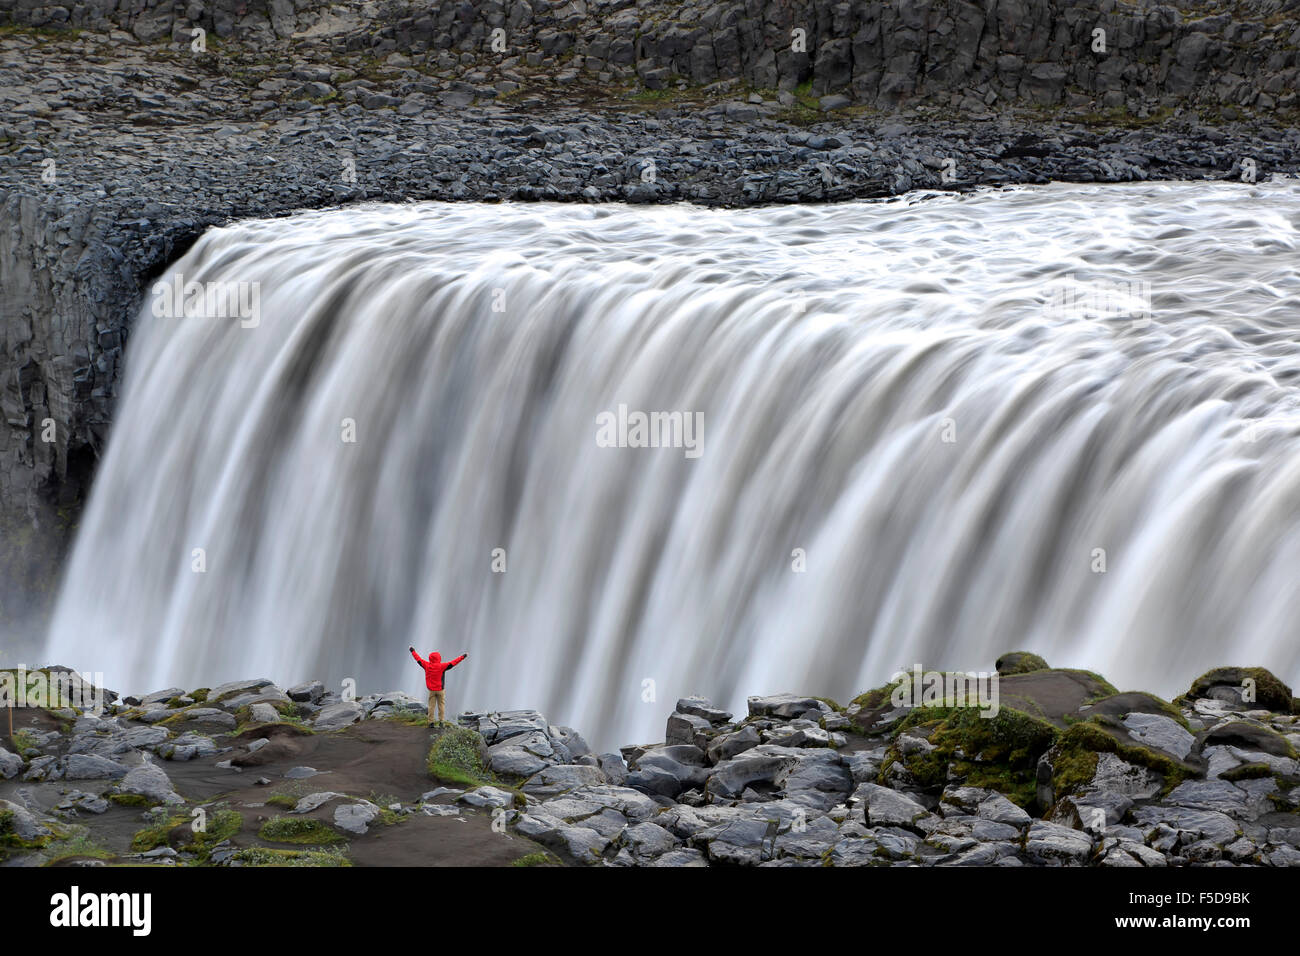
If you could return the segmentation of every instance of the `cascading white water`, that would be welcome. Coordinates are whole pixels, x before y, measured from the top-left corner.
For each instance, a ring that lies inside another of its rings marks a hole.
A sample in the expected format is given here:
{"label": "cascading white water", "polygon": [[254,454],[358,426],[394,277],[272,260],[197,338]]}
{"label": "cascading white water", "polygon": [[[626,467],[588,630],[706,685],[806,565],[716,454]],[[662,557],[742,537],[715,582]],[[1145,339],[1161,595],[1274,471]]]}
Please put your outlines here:
{"label": "cascading white water", "polygon": [[[202,315],[157,319],[147,300],[129,348],[124,394],[66,576],[46,655],[132,691],[264,675],[280,681],[356,678],[361,691],[423,687],[406,645],[471,656],[448,680],[453,709],[536,707],[605,746],[658,739],[674,699],[695,692],[741,709],[745,694],[790,691],[845,697],[883,682],[899,667],[987,669],[1002,650],[1035,649],[1056,665],[1090,667],[1123,686],[1173,694],[1216,663],[1262,665],[1295,682],[1300,650],[1300,186],[1284,183],[1044,187],[831,206],[712,212],[688,207],[411,205],[356,208],[214,229],[172,268],[188,281],[260,291],[258,324]],[[676,448],[601,448],[596,420],[618,408],[703,414],[699,458]]]}

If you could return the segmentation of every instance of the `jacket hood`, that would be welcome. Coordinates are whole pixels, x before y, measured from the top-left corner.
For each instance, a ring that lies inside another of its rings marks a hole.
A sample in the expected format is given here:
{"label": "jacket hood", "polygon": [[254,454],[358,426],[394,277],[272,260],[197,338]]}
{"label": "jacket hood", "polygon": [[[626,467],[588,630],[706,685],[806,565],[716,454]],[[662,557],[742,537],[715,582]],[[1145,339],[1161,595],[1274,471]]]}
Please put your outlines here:
{"label": "jacket hood", "polygon": [[441,656],[439,652],[434,651],[430,653],[429,657],[430,661],[436,663],[441,662]]}

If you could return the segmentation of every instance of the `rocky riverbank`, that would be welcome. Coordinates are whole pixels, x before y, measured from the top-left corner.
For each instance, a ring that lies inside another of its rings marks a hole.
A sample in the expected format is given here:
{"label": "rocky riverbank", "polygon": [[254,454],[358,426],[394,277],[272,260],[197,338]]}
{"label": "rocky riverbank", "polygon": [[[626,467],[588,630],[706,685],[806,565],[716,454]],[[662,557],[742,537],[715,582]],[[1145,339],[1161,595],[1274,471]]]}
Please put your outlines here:
{"label": "rocky riverbank", "polygon": [[[1239,3],[1223,10],[1186,3],[1135,9],[1103,1],[1093,10],[1047,2],[830,4],[548,3],[333,6],[313,0],[45,4],[4,0],[0,4],[0,381],[0,554],[0,622],[40,615],[108,430],[130,325],[153,277],[207,228],[232,220],[367,200],[685,201],[713,205],[820,202],[1059,180],[1098,182],[1202,178],[1256,181],[1300,170],[1300,136],[1295,127],[1296,43],[1291,0]],[[1104,52],[1093,48],[1098,27],[1110,38]]]}
{"label": "rocky riverbank", "polygon": [[676,702],[662,742],[595,754],[576,730],[553,725],[535,710],[461,714],[455,726],[426,727],[423,703],[398,692],[344,699],[315,682],[283,690],[264,679],[187,692],[179,687],[123,699],[108,691],[99,717],[60,699],[16,710],[13,750],[0,750],[0,858],[5,866],[135,864],[233,866],[261,865],[962,866],[1300,866],[1300,702],[1273,674],[1258,668],[1221,668],[1204,675],[1173,703],[1139,692],[1120,693],[1096,673],[1049,668],[1033,655],[1016,653],[999,659],[995,710],[910,699],[893,684],[869,691],[848,704],[788,694],[749,698],[747,715],[736,717],[697,697]]}

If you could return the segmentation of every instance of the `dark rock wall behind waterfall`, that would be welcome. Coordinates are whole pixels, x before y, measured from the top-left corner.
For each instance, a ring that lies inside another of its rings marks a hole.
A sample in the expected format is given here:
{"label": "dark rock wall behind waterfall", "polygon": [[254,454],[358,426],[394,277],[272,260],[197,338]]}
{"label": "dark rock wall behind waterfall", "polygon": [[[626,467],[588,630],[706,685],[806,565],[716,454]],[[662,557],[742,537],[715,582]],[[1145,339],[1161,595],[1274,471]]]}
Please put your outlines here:
{"label": "dark rock wall behind waterfall", "polygon": [[[356,26],[334,32],[344,48],[420,54],[453,51],[462,66],[501,59],[487,45],[492,29],[505,28],[510,51],[561,67],[577,58],[583,71],[637,78],[654,90],[679,77],[698,85],[737,77],[757,88],[790,88],[809,80],[814,93],[844,93],[857,102],[887,107],[922,98],[974,106],[1020,101],[1051,106],[1073,96],[1108,97],[1107,107],[1137,95],[1169,105],[1186,102],[1287,107],[1295,103],[1300,0],[1245,0],[1239,3],[1127,4],[1109,0],[1073,4],[1067,0],[896,0],[852,3],[757,0],[710,2],[548,2],[541,0],[502,2],[328,4],[315,0],[110,0],[57,4],[25,0],[0,0],[0,24],[126,30],[145,42],[169,38],[187,41],[195,25],[238,42],[274,43],[337,23]],[[1106,30],[1107,54],[1093,51],[1093,30]],[[792,30],[805,31],[805,52],[792,51]]]}

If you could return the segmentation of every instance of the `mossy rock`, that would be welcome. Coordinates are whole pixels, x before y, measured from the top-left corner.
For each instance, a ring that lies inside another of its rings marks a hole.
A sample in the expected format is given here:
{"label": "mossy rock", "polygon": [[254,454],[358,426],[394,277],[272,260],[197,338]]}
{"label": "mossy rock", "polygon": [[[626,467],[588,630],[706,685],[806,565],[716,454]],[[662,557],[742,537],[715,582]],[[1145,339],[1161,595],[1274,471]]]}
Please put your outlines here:
{"label": "mossy rock", "polygon": [[1061,729],[1084,717],[1083,709],[1101,700],[1118,694],[1118,690],[1097,674],[1088,671],[1069,669],[1049,669],[1003,677],[998,680],[1001,707],[1013,708],[1034,716]]}
{"label": "mossy rock", "polygon": [[[1219,700],[1238,708],[1268,710],[1283,714],[1297,713],[1292,690],[1268,670],[1260,667],[1220,667],[1208,671],[1196,680],[1185,694],[1176,699],[1175,703],[1189,705],[1197,699]],[[1246,700],[1249,695],[1254,700]]]}
{"label": "mossy rock", "polygon": [[1131,740],[1124,727],[1116,719],[1106,716],[1098,716],[1071,725],[1047,753],[1047,761],[1052,771],[1051,782],[1055,800],[1082,792],[1088,787],[1096,774],[1099,753],[1111,753],[1133,765],[1145,768],[1161,776],[1163,780],[1162,791],[1166,793],[1178,784],[1199,774],[1199,769],[1195,764],[1178,761],[1170,755]]}
{"label": "mossy rock", "polygon": [[1247,763],[1228,770],[1220,774],[1221,779],[1233,782],[1244,780],[1267,778],[1273,775],[1273,771],[1269,765],[1264,763]]}
{"label": "mossy rock", "polygon": [[250,847],[235,851],[230,862],[237,862],[244,866],[263,867],[346,867],[352,865],[343,848],[325,848],[306,850],[291,850],[262,847]]}
{"label": "mossy rock", "polygon": [[312,818],[276,816],[264,824],[258,832],[259,838],[270,842],[303,844],[323,846],[335,843],[343,842],[344,838],[326,824]]}
{"label": "mossy rock", "polygon": [[850,721],[859,732],[869,732],[882,729],[876,725],[883,715],[895,709],[891,700],[894,690],[903,680],[899,680],[867,691],[854,698],[850,703],[850,709],[856,705],[857,709]]}
{"label": "mossy rock", "polygon": [[1010,676],[1048,670],[1049,666],[1041,656],[1029,652],[1019,651],[1013,651],[1002,655],[995,663],[996,672],[1002,676]]}
{"label": "mossy rock", "polygon": [[1058,729],[1031,714],[1003,706],[992,718],[980,707],[917,707],[900,724],[896,735],[911,729],[926,738],[933,748],[927,752],[903,753],[896,743],[889,748],[877,779],[887,784],[893,763],[900,763],[915,784],[927,788],[940,789],[953,780],[961,780],[967,785],[997,790],[1024,808],[1035,801],[1037,760],[1057,741]]}
{"label": "mossy rock", "polygon": [[486,744],[481,734],[467,728],[450,726],[440,732],[431,746],[426,759],[427,771],[432,778],[471,787],[476,787],[492,783],[491,776],[486,766]]}
{"label": "mossy rock", "polygon": [[1197,740],[1201,749],[1214,746],[1231,746],[1250,751],[1257,751],[1280,757],[1298,758],[1297,752],[1287,738],[1262,725],[1246,721],[1232,721],[1202,733]]}
{"label": "mossy rock", "polygon": [[1147,692],[1124,692],[1103,697],[1084,706],[1079,713],[1085,719],[1100,716],[1106,716],[1121,719],[1126,715],[1132,713],[1150,714],[1169,717],[1185,729],[1190,730],[1187,720],[1181,711],[1171,703]]}
{"label": "mossy rock", "polygon": [[156,823],[139,831],[134,835],[130,847],[133,852],[140,853],[147,852],[162,846],[183,845],[179,832],[184,826],[188,835],[190,832],[187,826],[190,817],[182,815],[171,815]]}

